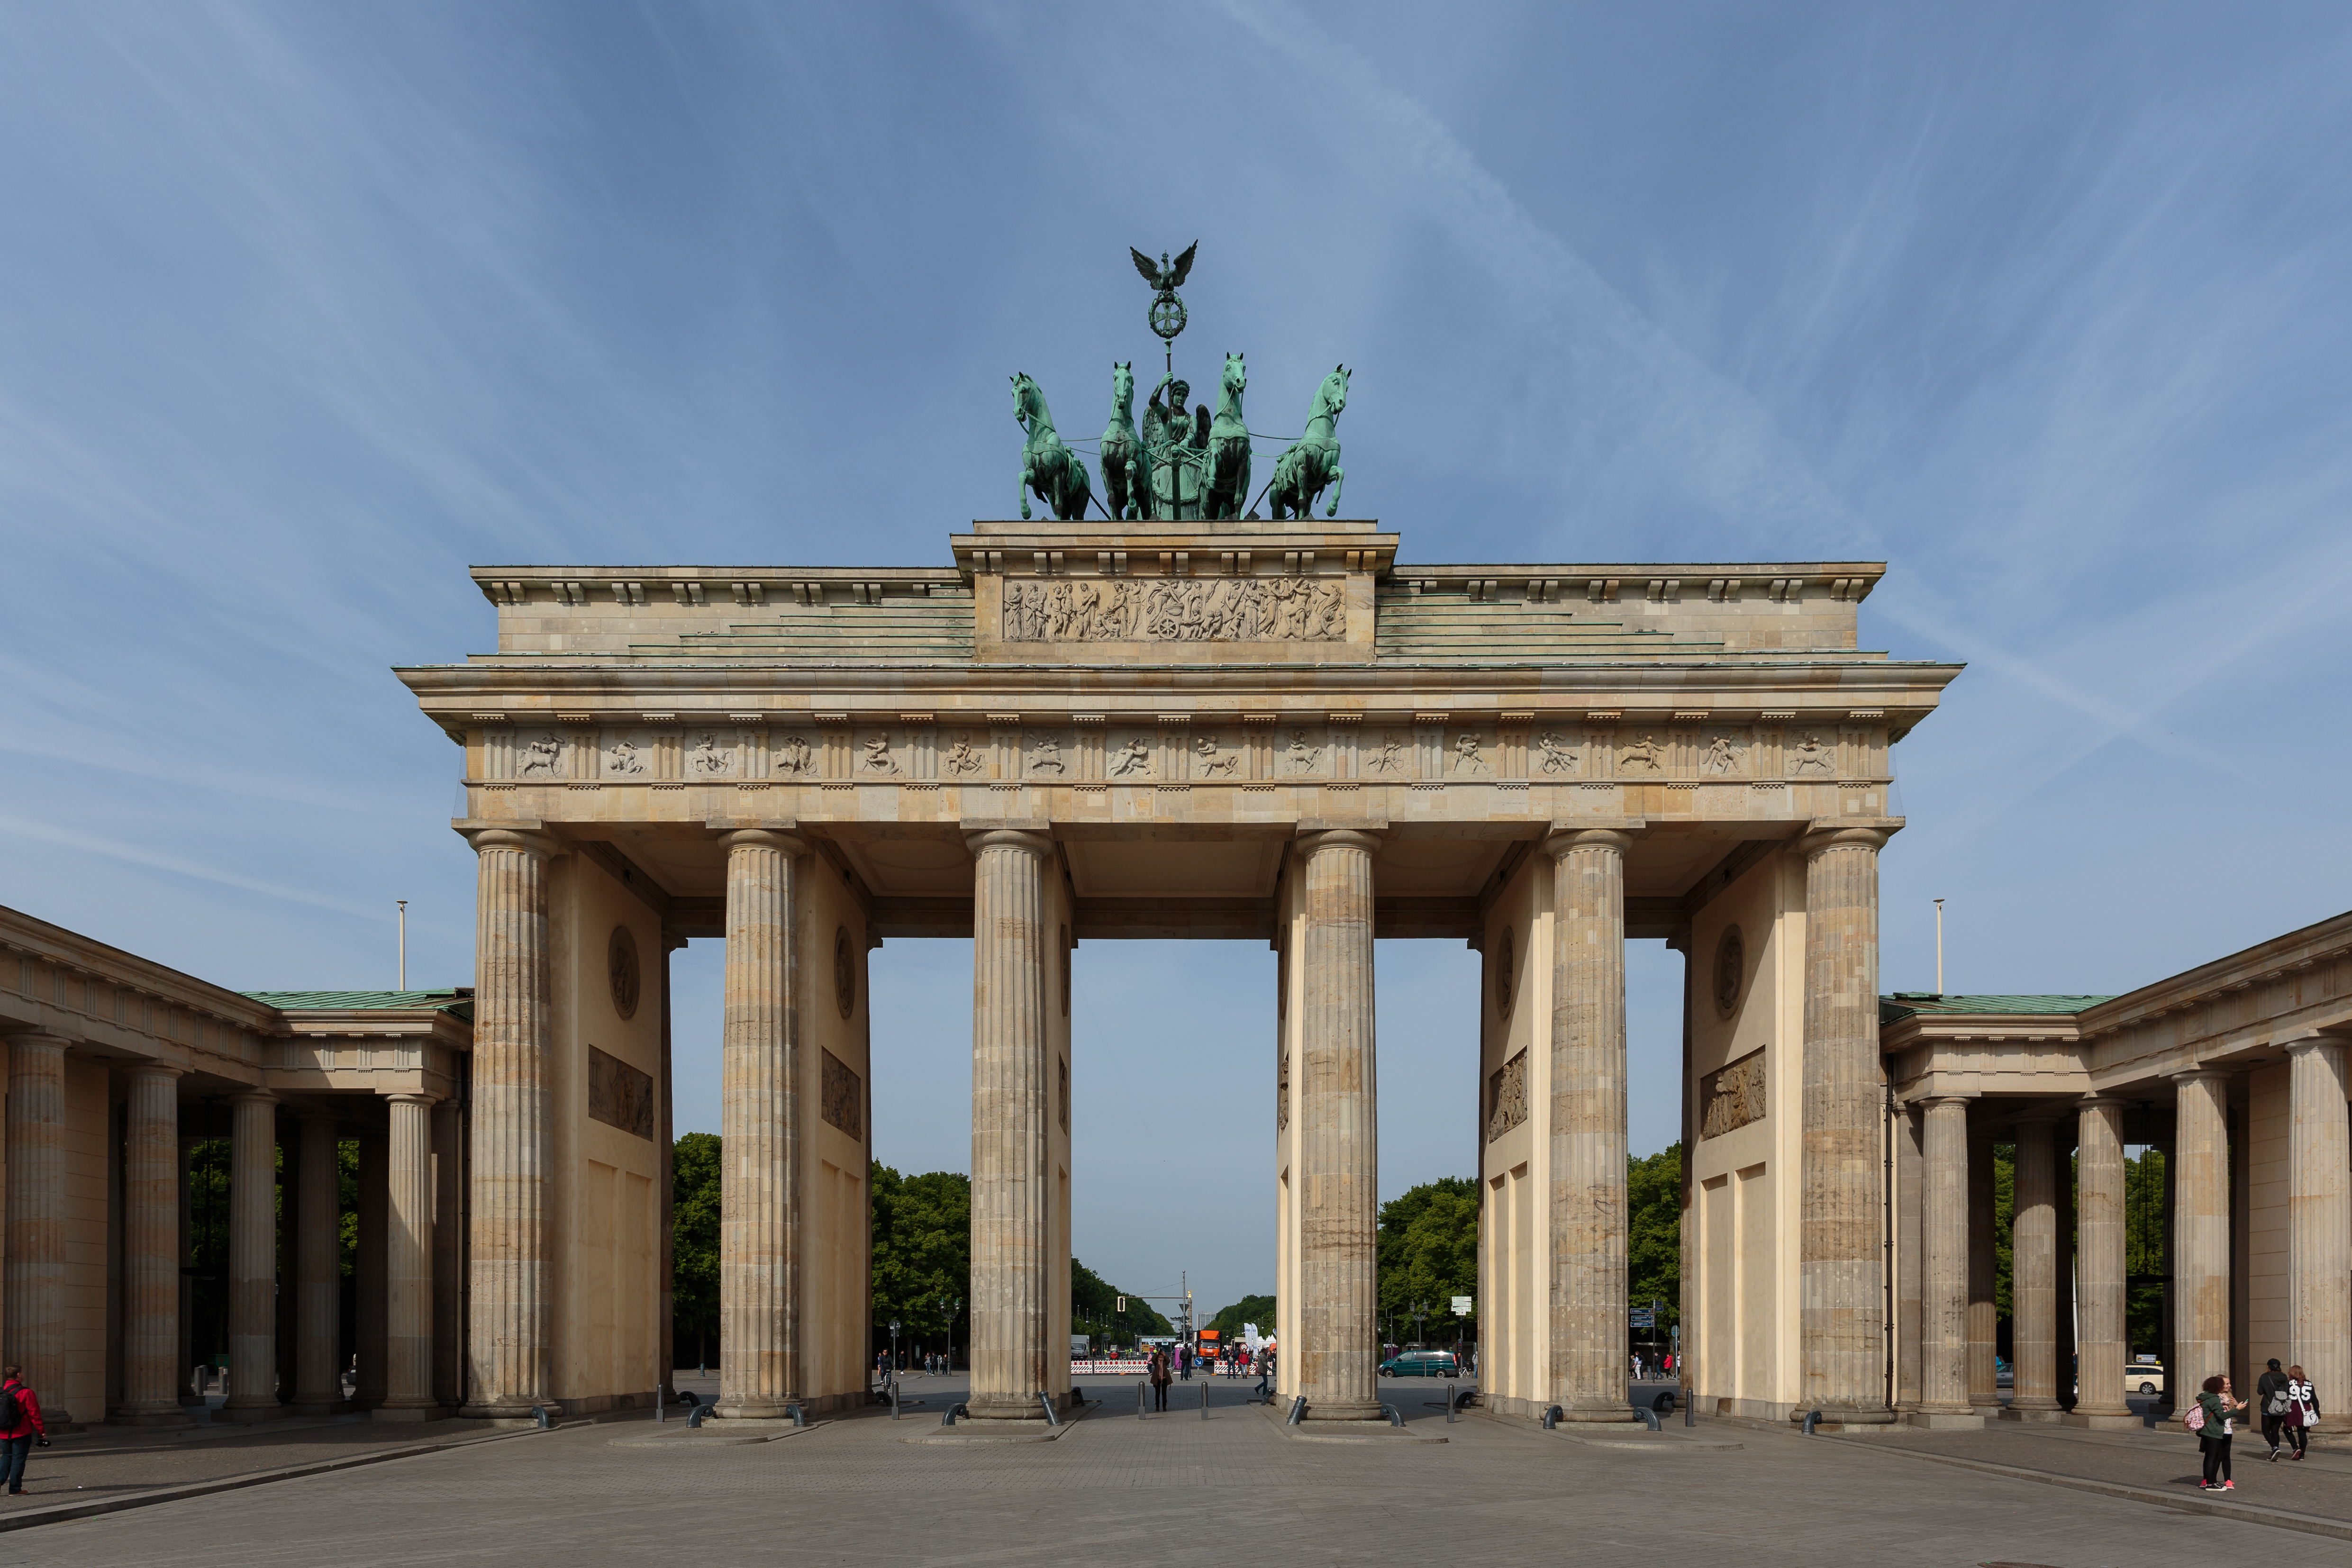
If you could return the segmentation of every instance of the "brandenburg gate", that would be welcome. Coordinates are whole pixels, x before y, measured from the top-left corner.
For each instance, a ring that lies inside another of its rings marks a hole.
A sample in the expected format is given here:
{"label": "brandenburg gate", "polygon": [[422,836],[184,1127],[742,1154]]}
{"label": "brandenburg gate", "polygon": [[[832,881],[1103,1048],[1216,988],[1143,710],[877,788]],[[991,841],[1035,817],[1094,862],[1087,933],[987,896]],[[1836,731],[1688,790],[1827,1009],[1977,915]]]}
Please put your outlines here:
{"label": "brandenburg gate", "polygon": [[[973,940],[972,1415],[1022,1419],[1066,1398],[1072,1132],[1070,966],[1084,941],[1201,936],[1265,941],[1279,974],[1266,1058],[1283,1393],[1316,1421],[1375,1417],[1376,938],[1462,939],[1484,955],[1480,994],[1462,997],[1460,1104],[1480,1128],[1482,1393],[1497,1412],[1628,1420],[1625,941],[1664,938],[1689,960],[1682,1054],[1687,1183],[1736,1176],[1746,1228],[1711,1332],[1738,1344],[1743,1387],[1855,1424],[1888,1420],[1885,1075],[1879,1055],[1877,858],[1893,832],[1891,753],[1958,671],[1859,648],[1856,612],[1884,569],[1868,562],[1412,565],[1375,521],[982,521],[950,538],[951,563],[922,568],[491,567],[472,573],[499,612],[496,651],[399,674],[466,757],[458,828],[479,854],[478,949],[468,1153],[467,1410],[499,1416],[635,1401],[653,1378],[659,1297],[610,1266],[656,1245],[667,1170],[645,1106],[667,1102],[667,951],[694,937],[725,936],[722,1416],[763,1418],[863,1402],[869,1343],[866,1161],[877,1113],[869,1043],[869,956],[893,936]],[[1696,1117],[1731,1118],[1701,1142]]]}

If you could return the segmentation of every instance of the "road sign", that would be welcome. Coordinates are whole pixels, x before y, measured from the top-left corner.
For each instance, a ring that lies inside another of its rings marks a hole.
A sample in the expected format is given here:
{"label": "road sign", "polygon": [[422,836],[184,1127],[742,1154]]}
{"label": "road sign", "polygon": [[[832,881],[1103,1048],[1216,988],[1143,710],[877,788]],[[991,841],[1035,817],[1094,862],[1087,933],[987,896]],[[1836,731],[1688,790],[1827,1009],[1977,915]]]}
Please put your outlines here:
{"label": "road sign", "polygon": [[1646,1329],[1654,1327],[1654,1312],[1650,1309],[1634,1309],[1630,1312],[1630,1327]]}
{"label": "road sign", "polygon": [[1466,1316],[1471,1314],[1473,1306],[1473,1298],[1468,1295],[1454,1295],[1451,1300],[1451,1311],[1454,1316]]}

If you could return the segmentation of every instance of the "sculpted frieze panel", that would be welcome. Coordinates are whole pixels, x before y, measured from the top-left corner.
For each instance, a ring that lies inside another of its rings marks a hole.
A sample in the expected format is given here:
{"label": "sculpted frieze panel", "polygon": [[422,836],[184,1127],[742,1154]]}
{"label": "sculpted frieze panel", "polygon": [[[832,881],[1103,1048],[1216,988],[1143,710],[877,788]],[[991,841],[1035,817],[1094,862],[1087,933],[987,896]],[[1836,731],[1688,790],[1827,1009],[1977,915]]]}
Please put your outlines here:
{"label": "sculpted frieze panel", "polygon": [[1342,641],[1346,635],[1346,605],[1342,579],[1284,578],[1006,580],[1003,589],[1002,638],[1009,642],[1188,642]]}

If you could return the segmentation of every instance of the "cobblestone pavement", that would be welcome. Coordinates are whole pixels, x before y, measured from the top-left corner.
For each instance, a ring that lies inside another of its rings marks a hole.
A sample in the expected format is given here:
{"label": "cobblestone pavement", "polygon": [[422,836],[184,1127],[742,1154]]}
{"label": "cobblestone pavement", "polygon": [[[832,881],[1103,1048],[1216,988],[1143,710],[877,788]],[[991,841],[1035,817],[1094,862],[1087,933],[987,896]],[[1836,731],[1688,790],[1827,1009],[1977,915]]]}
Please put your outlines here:
{"label": "cobblestone pavement", "polygon": [[1709,1421],[1696,1431],[1743,1442],[1734,1452],[1632,1452],[1588,1448],[1522,1426],[1474,1417],[1448,1426],[1441,1413],[1399,1398],[1415,1436],[1447,1437],[1445,1444],[1298,1442],[1266,1409],[1225,1403],[1249,1385],[1218,1379],[1207,1420],[1181,1385],[1170,1416],[1138,1421],[1125,1387],[1057,1441],[940,1445],[904,1440],[939,1432],[935,1405],[899,1421],[860,1414],[774,1442],[729,1447],[679,1435],[673,1447],[633,1448],[649,1422],[585,1426],[0,1536],[0,1563],[236,1564],[520,1563],[688,1552],[699,1563],[794,1561],[868,1564],[1227,1563],[1245,1554],[1274,1554],[1287,1562],[1594,1563],[1690,1556],[1743,1564],[1968,1564],[1997,1562],[2105,1568],[2259,1558],[2267,1564],[2341,1564],[2345,1542],[1966,1470],[1869,1447]]}

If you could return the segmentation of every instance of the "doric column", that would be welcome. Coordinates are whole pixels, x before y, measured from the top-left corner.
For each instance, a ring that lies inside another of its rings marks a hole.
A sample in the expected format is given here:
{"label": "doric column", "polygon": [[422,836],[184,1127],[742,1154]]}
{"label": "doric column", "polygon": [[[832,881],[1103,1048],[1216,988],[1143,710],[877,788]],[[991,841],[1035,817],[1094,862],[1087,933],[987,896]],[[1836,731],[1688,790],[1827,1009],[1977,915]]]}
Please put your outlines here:
{"label": "doric column", "polygon": [[230,1193],[229,1392],[222,1411],[232,1421],[260,1421],[282,1412],[276,1387],[277,1195],[276,1095],[258,1088],[233,1096]]}
{"label": "doric column", "polygon": [[353,1268],[355,1333],[357,1359],[353,1403],[371,1411],[383,1404],[388,1393],[387,1367],[388,1216],[389,1152],[386,1133],[373,1127],[362,1127],[358,1134],[356,1247]]}
{"label": "doric column", "polygon": [[1299,1273],[1301,1301],[1298,1392],[1307,1396],[1308,1418],[1332,1420],[1378,1418],[1376,1257],[1377,1154],[1372,855],[1380,841],[1370,832],[1337,830],[1302,833],[1304,930],[1299,1056],[1296,1074],[1299,1117]]}
{"label": "doric column", "polygon": [[2072,1425],[2100,1427],[2138,1427],[2140,1420],[2123,1401],[2123,1382],[2126,1355],[2126,1168],[2122,1132],[2123,1101],[2094,1096],[2079,1103],[2077,1262],[2078,1290],[2078,1398],[2065,1420]]}
{"label": "doric column", "polygon": [[1052,839],[1041,832],[992,829],[966,835],[975,863],[973,1035],[971,1394],[968,1405],[973,1416],[1026,1418],[1039,1414],[1039,1393],[1047,1387],[1045,1357],[1058,1349],[1052,1335],[1066,1331],[1049,1297],[1054,1260],[1049,1255],[1048,1041],[1045,982],[1045,878],[1053,859]]}
{"label": "doric column", "polygon": [[722,1339],[719,1416],[744,1417],[781,1416],[800,1393],[800,1181],[797,977],[795,971],[796,857],[808,852],[803,841],[783,832],[747,829],[722,837],[728,854],[723,1033],[722,1175],[720,1271]]}
{"label": "doric column", "polygon": [[1811,832],[1801,842],[1806,863],[1804,1038],[1802,1070],[1802,1181],[1800,1220],[1801,1406],[1840,1422],[1889,1422],[1882,1361],[1884,1354],[1881,1166],[1883,1072],[1878,1051],[1877,997],[1878,962],[1877,856],[1888,835],[1876,829],[1845,828]]}
{"label": "doric column", "polygon": [[2227,1128],[2228,1072],[2206,1069],[2177,1075],[2176,1153],[2172,1183],[2175,1207],[2173,1279],[2177,1300],[2174,1344],[2167,1381],[2190,1393],[2207,1377],[2229,1370],[2231,1286],[2229,1145]]}
{"label": "doric column", "polygon": [[456,1098],[440,1100],[432,1109],[434,1186],[433,1270],[433,1391],[436,1406],[453,1411],[463,1400],[461,1255],[460,1204],[462,1192],[461,1116]]}
{"label": "doric column", "polygon": [[538,833],[490,829],[471,835],[478,858],[470,1196],[470,1319],[467,1339],[468,1417],[516,1417],[549,1402],[551,1294],[549,1023],[550,976],[547,862],[554,843]]}
{"label": "doric column", "polygon": [[123,1201],[123,1401],[115,1419],[141,1425],[181,1424],[189,1418],[176,1398],[179,1370],[178,1132],[177,1067],[143,1064],[129,1071]]}
{"label": "doric column", "polygon": [[2048,1120],[2029,1118],[2017,1124],[2012,1243],[2013,1348],[2014,1388],[2007,1414],[2018,1420],[2049,1422],[2058,1417],[2056,1344],[2057,1216],[2052,1124]]}
{"label": "doric column", "polygon": [[384,1392],[375,1414],[383,1418],[422,1420],[432,1410],[434,1239],[431,1122],[435,1096],[404,1093],[388,1096],[389,1124],[384,1235]]}
{"label": "doric column", "polygon": [[1937,1427],[1969,1427],[1982,1424],[1969,1399],[1969,1171],[1968,1099],[1946,1096],[1925,1101],[1923,1221],[1924,1257],[1922,1396],[1915,1423]]}
{"label": "doric column", "polygon": [[[2316,1388],[2352,1391],[2352,1128],[2347,1128],[2346,1040],[2322,1037],[2287,1042],[2291,1061],[2289,1163],[2289,1328],[2292,1354]],[[2323,1417],[2316,1429],[2336,1431],[2352,1428],[2352,1416],[2345,1413],[2346,1394],[2338,1394],[2331,1405],[2322,1394]]]}
{"label": "doric column", "polygon": [[1588,830],[1553,833],[1544,846],[1553,859],[1552,1016],[1549,1021],[1549,1192],[1550,1396],[1571,1422],[1619,1422],[1635,1418],[1628,1396],[1627,1082],[1624,967],[1624,862],[1633,839],[1622,831]]}
{"label": "doric column", "polygon": [[[65,1378],[67,1194],[66,1189],[64,1056],[68,1042],[59,1037],[27,1033],[9,1038],[5,1164],[6,1254],[0,1307],[0,1343],[5,1361],[19,1365],[29,1386],[63,1389]],[[71,1416],[45,1406],[45,1417],[54,1426],[67,1425]]]}
{"label": "doric column", "polygon": [[297,1344],[293,1409],[298,1416],[325,1416],[342,1403],[338,1364],[341,1338],[341,1203],[337,1124],[324,1116],[306,1115],[299,1122],[293,1218],[299,1239],[295,1249],[297,1279],[293,1294]]}
{"label": "doric column", "polygon": [[1899,1109],[1895,1127],[1898,1239],[1896,1249],[1896,1407],[1902,1411],[1916,1410],[1923,1396],[1925,1248],[1923,1111],[1915,1105]]}
{"label": "doric column", "polygon": [[1997,1388],[1997,1300],[1996,1186],[1993,1141],[1990,1131],[1972,1134],[1968,1141],[1967,1221],[1968,1225],[1968,1399],[1973,1409],[1981,1416],[1997,1416],[2001,1408]]}

